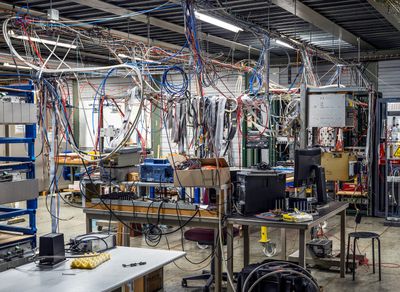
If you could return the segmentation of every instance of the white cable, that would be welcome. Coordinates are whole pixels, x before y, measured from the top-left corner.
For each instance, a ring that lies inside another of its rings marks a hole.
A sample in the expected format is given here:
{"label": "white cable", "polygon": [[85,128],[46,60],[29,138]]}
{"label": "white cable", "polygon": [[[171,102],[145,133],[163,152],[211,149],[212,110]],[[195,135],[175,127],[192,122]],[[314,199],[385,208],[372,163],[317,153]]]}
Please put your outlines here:
{"label": "white cable", "polygon": [[15,19],[18,17],[12,17],[7,19],[3,23],[3,35],[8,46],[11,52],[20,60],[25,64],[31,68],[37,71],[50,74],[55,73],[71,73],[75,72],[76,73],[89,72],[107,70],[115,69],[120,68],[136,68],[136,75],[140,76],[140,80],[142,80],[140,70],[132,65],[128,64],[121,64],[109,66],[89,67],[68,68],[64,69],[52,69],[42,68],[38,66],[32,64],[25,60],[15,49],[9,36],[7,28],[8,24],[11,19]]}

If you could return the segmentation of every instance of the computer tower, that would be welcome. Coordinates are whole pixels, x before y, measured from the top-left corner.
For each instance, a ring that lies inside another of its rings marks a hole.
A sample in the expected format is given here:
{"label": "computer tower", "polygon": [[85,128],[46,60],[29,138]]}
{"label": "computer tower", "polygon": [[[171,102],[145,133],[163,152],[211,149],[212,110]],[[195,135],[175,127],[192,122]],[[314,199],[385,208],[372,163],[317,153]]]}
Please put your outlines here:
{"label": "computer tower", "polygon": [[279,200],[285,199],[286,174],[282,173],[278,173],[273,171],[248,171],[237,173],[238,189],[238,197],[236,204],[241,214],[246,215],[252,215],[272,210],[276,208],[276,201]]}

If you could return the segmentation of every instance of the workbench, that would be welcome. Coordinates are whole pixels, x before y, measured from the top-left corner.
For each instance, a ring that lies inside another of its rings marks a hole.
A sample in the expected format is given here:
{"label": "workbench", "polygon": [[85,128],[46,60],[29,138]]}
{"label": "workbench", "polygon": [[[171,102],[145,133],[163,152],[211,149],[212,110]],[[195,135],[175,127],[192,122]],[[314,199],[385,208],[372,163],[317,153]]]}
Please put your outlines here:
{"label": "workbench", "polygon": [[[349,206],[349,204],[344,202],[330,202],[326,207],[319,209],[319,215],[314,217],[313,221],[297,223],[280,221],[274,221],[257,218],[256,216],[245,216],[235,215],[227,218],[227,264],[228,272],[232,277],[233,273],[233,260],[234,256],[233,239],[233,224],[242,225],[243,229],[244,244],[243,247],[243,267],[247,266],[249,263],[250,248],[249,233],[249,226],[263,226],[277,228],[281,229],[282,260],[286,260],[286,229],[294,229],[299,231],[299,265],[305,268],[306,266],[306,232],[309,232],[313,226],[314,227],[336,215],[340,215],[340,277],[345,278],[345,257],[346,251],[345,247],[346,241],[346,210]],[[230,285],[228,285],[228,291],[232,291]]]}
{"label": "workbench", "polygon": [[[93,270],[71,269],[70,266],[71,259],[68,259],[53,268],[40,269],[35,263],[30,263],[11,270],[0,273],[0,291],[9,292],[27,291],[36,292],[49,291],[66,292],[72,291],[76,292],[99,291],[111,291],[128,284],[130,291],[135,290],[131,282],[161,268],[170,263],[184,256],[186,252],[139,248],[119,247],[106,251],[111,254],[111,259],[105,262]],[[134,267],[124,267],[121,265],[145,261],[147,264]]]}
{"label": "workbench", "polygon": [[[133,204],[129,201],[123,202],[118,202],[117,200],[105,201],[118,218],[114,216],[110,217],[110,213],[107,207],[102,203],[86,203],[83,210],[86,216],[86,232],[92,232],[93,224],[93,220],[110,220],[117,221],[121,220],[124,223],[122,232],[123,236],[122,244],[129,247],[130,241],[130,232],[129,227],[131,223],[150,224],[159,224],[173,226],[179,226],[188,221],[185,227],[197,227],[210,228],[218,230],[220,221],[218,214],[222,215],[228,207],[228,203],[226,199],[226,195],[229,189],[230,185],[222,185],[219,187],[215,187],[218,193],[219,202],[216,210],[211,211],[204,209],[200,209],[197,216],[193,216],[197,209],[188,210],[171,208],[160,208],[155,204],[148,207],[143,207]],[[215,249],[215,291],[221,291],[222,281],[222,266],[220,245],[218,244]],[[218,237],[218,232],[215,232],[216,241]],[[177,214],[179,211],[179,217]]]}

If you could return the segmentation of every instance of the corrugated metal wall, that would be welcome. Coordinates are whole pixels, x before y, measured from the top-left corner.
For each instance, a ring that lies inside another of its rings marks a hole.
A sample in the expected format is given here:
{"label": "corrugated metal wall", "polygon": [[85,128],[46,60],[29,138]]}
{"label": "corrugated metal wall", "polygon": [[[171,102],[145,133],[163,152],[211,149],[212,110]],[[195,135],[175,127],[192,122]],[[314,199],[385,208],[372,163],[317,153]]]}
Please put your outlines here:
{"label": "corrugated metal wall", "polygon": [[383,61],[379,62],[378,73],[378,90],[383,93],[383,97],[400,97],[400,60],[391,60],[389,61]]}
{"label": "corrugated metal wall", "polygon": [[[284,86],[288,86],[292,85],[294,87],[298,87],[303,80],[302,74],[298,74],[301,67],[295,66],[291,66],[290,71],[290,78],[288,78],[289,74],[289,70],[286,68],[279,68],[280,71],[279,76],[279,83]],[[338,68],[334,65],[327,64],[320,65],[316,64],[314,68],[316,72],[317,77],[322,87],[323,86],[328,85],[330,80],[335,74]],[[349,70],[344,68],[341,70],[340,83],[343,85],[347,86],[355,83],[355,78]]]}

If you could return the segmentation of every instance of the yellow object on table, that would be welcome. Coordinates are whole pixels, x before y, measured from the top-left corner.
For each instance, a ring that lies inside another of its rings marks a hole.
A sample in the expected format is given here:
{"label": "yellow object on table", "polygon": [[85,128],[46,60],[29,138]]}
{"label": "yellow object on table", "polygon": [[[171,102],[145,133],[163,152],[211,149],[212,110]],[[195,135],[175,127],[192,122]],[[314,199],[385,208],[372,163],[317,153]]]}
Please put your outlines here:
{"label": "yellow object on table", "polygon": [[74,269],[93,269],[105,262],[109,260],[111,257],[109,253],[88,253],[83,256],[84,257],[74,259],[71,263],[71,268]]}
{"label": "yellow object on table", "polygon": [[297,210],[297,212],[285,214],[284,213],[282,217],[283,221],[288,222],[298,223],[303,222],[311,221],[313,220],[313,216],[310,214],[302,212],[298,212]]}

